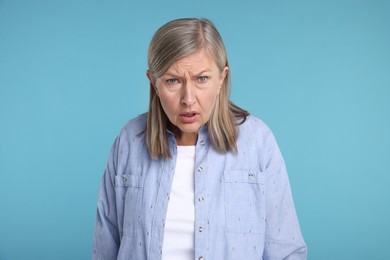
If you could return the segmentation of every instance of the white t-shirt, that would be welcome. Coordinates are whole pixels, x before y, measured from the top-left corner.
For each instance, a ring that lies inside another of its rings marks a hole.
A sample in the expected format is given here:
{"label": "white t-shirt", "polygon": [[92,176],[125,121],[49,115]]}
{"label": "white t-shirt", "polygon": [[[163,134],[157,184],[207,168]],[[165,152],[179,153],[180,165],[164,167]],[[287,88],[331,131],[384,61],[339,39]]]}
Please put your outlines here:
{"label": "white t-shirt", "polygon": [[194,195],[194,175],[195,153],[195,146],[177,146],[177,158],[176,165],[170,196],[165,223],[164,238],[162,254],[162,260],[181,260],[194,259],[194,224],[195,218]]}

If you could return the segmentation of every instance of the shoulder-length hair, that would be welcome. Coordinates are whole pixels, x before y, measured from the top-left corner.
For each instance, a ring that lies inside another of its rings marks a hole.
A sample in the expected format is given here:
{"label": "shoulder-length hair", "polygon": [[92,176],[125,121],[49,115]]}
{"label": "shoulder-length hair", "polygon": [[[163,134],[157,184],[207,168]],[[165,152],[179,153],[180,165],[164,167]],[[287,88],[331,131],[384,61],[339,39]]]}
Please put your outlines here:
{"label": "shoulder-length hair", "polygon": [[[228,61],[225,46],[219,33],[212,22],[206,19],[186,18],[172,20],[159,28],[154,35],[151,41],[148,52],[148,64],[150,77],[155,78],[161,77],[173,63],[182,58],[190,55],[202,49],[214,58],[217,65],[221,71],[228,65]],[[230,88],[230,73],[228,72],[223,83],[212,113],[207,123],[208,135],[213,146],[222,154],[230,151],[237,152],[236,142],[238,135],[238,129],[236,125],[244,122],[249,113],[235,105],[229,100]],[[149,107],[146,130],[146,142],[150,154],[153,159],[164,158],[171,158],[170,150],[168,145],[167,132],[169,125],[169,120],[162,107],[158,96],[152,83],[150,83],[150,96]]]}

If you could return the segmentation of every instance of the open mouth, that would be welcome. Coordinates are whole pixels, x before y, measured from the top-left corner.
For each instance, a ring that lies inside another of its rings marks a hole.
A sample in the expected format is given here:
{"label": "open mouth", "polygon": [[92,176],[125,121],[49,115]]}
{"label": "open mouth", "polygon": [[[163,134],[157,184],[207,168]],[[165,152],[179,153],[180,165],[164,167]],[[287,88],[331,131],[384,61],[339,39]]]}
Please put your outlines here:
{"label": "open mouth", "polygon": [[181,115],[181,116],[188,117],[192,117],[196,115],[196,113],[184,113],[182,114]]}
{"label": "open mouth", "polygon": [[186,113],[181,113],[180,116],[181,122],[186,123],[193,123],[197,121],[198,117],[198,113],[194,112],[184,112]]}

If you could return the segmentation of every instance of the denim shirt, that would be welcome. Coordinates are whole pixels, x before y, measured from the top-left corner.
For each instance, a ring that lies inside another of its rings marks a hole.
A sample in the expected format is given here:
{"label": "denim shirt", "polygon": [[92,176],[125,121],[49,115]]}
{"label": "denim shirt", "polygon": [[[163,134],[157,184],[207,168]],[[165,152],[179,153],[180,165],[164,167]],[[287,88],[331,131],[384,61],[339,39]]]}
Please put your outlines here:
{"label": "denim shirt", "polygon": [[[239,126],[239,136],[237,142],[238,152],[219,153],[210,142],[207,132],[207,126],[202,126],[199,131],[196,149],[194,177],[195,181],[195,230],[194,259],[202,260],[273,259],[306,259],[306,246],[301,233],[294,205],[284,161],[272,133],[264,123],[253,116],[249,116],[245,122]],[[146,113],[130,121],[123,129],[113,145],[98,195],[97,215],[93,248],[93,259],[107,260],[112,259],[133,259],[137,260],[148,259],[161,260],[164,234],[164,225],[177,156],[175,136],[168,132],[168,141],[172,158],[153,160],[149,155],[145,139]]]}

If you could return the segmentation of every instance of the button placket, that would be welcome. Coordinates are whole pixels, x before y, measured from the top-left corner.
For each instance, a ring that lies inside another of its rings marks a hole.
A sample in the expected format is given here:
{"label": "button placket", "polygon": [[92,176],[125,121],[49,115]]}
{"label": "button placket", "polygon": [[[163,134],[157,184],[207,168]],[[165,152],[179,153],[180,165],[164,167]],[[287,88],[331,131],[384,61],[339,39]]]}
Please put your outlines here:
{"label": "button placket", "polygon": [[206,223],[205,217],[207,216],[205,211],[207,210],[205,196],[207,189],[207,187],[204,179],[208,172],[207,159],[205,156],[205,152],[208,150],[209,144],[205,138],[204,133],[199,136],[198,148],[196,157],[195,176],[195,197],[198,201],[195,206],[197,211],[195,222],[195,238],[196,244],[195,253],[197,257],[194,259],[204,260],[204,252],[207,247],[206,242],[207,232],[205,223]]}

